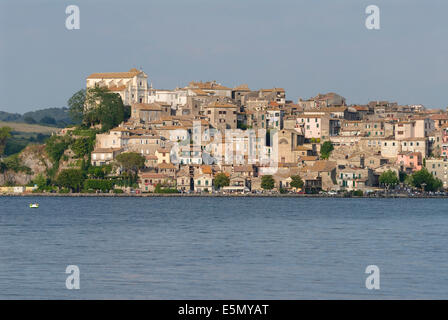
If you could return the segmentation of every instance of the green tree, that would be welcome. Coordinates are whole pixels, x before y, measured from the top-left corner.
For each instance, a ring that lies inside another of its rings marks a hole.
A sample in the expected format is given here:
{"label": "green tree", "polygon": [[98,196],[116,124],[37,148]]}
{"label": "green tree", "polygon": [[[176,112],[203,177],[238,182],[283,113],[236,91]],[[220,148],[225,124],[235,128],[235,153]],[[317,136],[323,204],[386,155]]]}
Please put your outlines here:
{"label": "green tree", "polygon": [[126,122],[131,116],[131,106],[127,105],[124,105],[123,109],[124,111],[124,121]]}
{"label": "green tree", "polygon": [[110,165],[104,165],[100,166],[89,166],[88,169],[87,174],[88,172],[89,177],[94,178],[99,178],[101,179],[112,172],[112,166]]}
{"label": "green tree", "polygon": [[216,175],[214,180],[214,184],[217,189],[220,189],[225,186],[229,186],[230,182],[230,181],[229,177],[225,174],[224,173],[220,173]]}
{"label": "green tree", "polygon": [[71,149],[75,154],[78,158],[81,158],[88,154],[90,154],[93,149],[94,143],[93,144],[94,141],[89,137],[83,137],[76,139],[71,145]]}
{"label": "green tree", "polygon": [[389,170],[384,172],[380,175],[379,180],[380,184],[384,185],[388,188],[396,185],[399,183],[399,179],[396,173],[397,172],[391,171],[393,170]]}
{"label": "green tree", "polygon": [[49,138],[46,142],[45,149],[50,158],[53,162],[54,163],[58,163],[64,152],[67,149],[71,142],[71,137],[59,136],[54,135]]}
{"label": "green tree", "polygon": [[48,183],[46,178],[41,174],[39,174],[34,178],[33,182],[36,186],[37,184],[38,189],[41,190],[42,190],[46,188]]}
{"label": "green tree", "polygon": [[137,173],[139,169],[143,168],[145,164],[145,159],[141,154],[133,152],[125,152],[127,153],[122,153],[117,156],[116,160],[123,170],[124,171],[128,173],[132,173],[136,174]]}
{"label": "green tree", "polygon": [[291,176],[292,181],[291,181],[290,185],[291,187],[299,189],[303,187],[304,182],[303,181],[299,175],[293,175],[295,176]]}
{"label": "green tree", "polygon": [[82,122],[85,125],[90,127],[99,124],[101,124],[103,131],[109,130],[121,123],[125,118],[126,114],[128,111],[124,106],[120,94],[110,92],[107,88],[96,86],[88,89],[78,91],[68,100],[69,112],[73,122],[78,123]]}
{"label": "green tree", "polygon": [[113,181],[109,180],[101,179],[88,179],[84,181],[84,189],[89,190],[89,189],[96,190],[100,190],[104,192],[108,191],[112,189],[113,189]]}
{"label": "green tree", "polygon": [[80,189],[83,184],[84,178],[81,170],[77,169],[65,169],[60,172],[57,178],[57,185],[60,187],[66,188],[71,190],[72,191],[79,192]]}
{"label": "green tree", "polygon": [[422,169],[413,173],[410,177],[410,181],[411,185],[417,188],[424,188],[425,191],[435,191],[442,188],[443,184],[440,179],[435,178],[426,168],[422,168]]}
{"label": "green tree", "polygon": [[273,175],[263,175],[261,181],[261,187],[266,190],[271,190],[273,189],[275,185],[275,181],[272,176]]}
{"label": "green tree", "polygon": [[101,124],[104,131],[110,130],[111,128],[115,127],[123,121],[125,116],[125,109],[120,94],[108,92],[108,89],[96,86],[92,88],[87,89],[86,96],[84,114],[83,121],[90,126],[98,124]]}
{"label": "green tree", "polygon": [[399,173],[399,181],[401,182],[405,182],[408,176],[405,172],[401,171]]}
{"label": "green tree", "polygon": [[50,125],[54,126],[56,125],[56,121],[53,117],[49,116],[44,116],[39,122],[44,125]]}
{"label": "green tree", "polygon": [[69,114],[71,119],[75,124],[79,124],[83,122],[84,116],[84,109],[86,97],[86,91],[87,90],[83,89],[77,92],[69,99],[67,103],[69,107]]}
{"label": "green tree", "polygon": [[8,140],[11,136],[10,131],[11,133],[12,129],[8,127],[1,127],[0,130],[0,155],[2,155],[4,151],[6,144],[7,138]]}
{"label": "green tree", "polygon": [[321,145],[321,149],[320,151],[322,160],[323,159],[327,159],[331,156],[330,155],[334,148],[331,142],[330,141],[326,141]]}
{"label": "green tree", "polygon": [[25,116],[23,120],[26,122],[24,123],[31,124],[35,124],[37,123],[35,119],[31,116]]}
{"label": "green tree", "polygon": [[175,188],[165,187],[160,183],[158,183],[155,188],[154,193],[161,193],[165,194],[170,193],[179,193],[179,191]]}

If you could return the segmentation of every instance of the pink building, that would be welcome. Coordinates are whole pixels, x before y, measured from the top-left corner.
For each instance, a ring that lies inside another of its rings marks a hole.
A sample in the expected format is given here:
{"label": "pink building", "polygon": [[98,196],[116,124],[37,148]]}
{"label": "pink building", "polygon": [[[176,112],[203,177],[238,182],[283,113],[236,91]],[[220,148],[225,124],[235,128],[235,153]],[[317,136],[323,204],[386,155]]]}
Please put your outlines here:
{"label": "pink building", "polygon": [[397,154],[397,164],[400,165],[402,171],[408,172],[412,172],[417,171],[422,169],[422,154],[419,152],[402,152]]}
{"label": "pink building", "polygon": [[442,138],[441,153],[442,157],[448,158],[448,127],[444,126],[443,125],[442,132]]}
{"label": "pink building", "polygon": [[301,115],[297,117],[295,126],[296,130],[304,134],[307,139],[313,138],[326,139],[329,137],[329,118],[326,116],[317,114],[315,115]]}

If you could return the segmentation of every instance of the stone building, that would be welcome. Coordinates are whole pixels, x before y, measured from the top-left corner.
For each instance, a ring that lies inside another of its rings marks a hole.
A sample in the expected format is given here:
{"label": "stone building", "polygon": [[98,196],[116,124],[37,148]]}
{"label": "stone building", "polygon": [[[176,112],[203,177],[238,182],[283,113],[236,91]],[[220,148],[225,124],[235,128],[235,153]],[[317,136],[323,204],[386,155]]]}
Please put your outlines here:
{"label": "stone building", "polygon": [[97,86],[102,87],[106,87],[109,91],[120,94],[124,105],[130,105],[134,103],[147,103],[149,95],[148,82],[148,76],[143,71],[133,68],[126,72],[93,73],[86,78],[86,87],[91,88]]}

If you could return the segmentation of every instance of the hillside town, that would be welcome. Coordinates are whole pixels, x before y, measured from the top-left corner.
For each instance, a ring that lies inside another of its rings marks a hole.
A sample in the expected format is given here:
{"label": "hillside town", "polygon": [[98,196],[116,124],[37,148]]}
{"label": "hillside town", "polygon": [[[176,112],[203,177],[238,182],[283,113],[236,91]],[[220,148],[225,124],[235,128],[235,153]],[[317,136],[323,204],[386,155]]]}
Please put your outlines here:
{"label": "hillside town", "polygon": [[[283,88],[273,88],[252,90],[245,83],[232,89],[215,81],[199,82],[192,81],[186,87],[169,90],[154,89],[148,82],[148,75],[141,70],[132,69],[127,72],[93,73],[87,77],[86,87],[101,86],[121,95],[124,105],[131,105],[131,116],[128,121],[106,133],[97,135],[95,148],[92,153],[91,160],[92,165],[99,166],[113,162],[117,155],[124,152],[139,152],[145,157],[145,168],[139,171],[139,188],[141,192],[153,192],[157,184],[173,187],[183,192],[212,192],[216,175],[223,172],[229,179],[229,185],[223,188],[228,191],[253,191],[262,190],[262,175],[271,174],[275,182],[274,189],[291,189],[292,176],[300,176],[305,191],[372,190],[380,187],[379,177],[386,171],[411,174],[424,166],[447,187],[448,114],[444,110],[426,109],[421,105],[399,105],[395,102],[373,101],[365,105],[347,105],[345,98],[335,93],[319,94],[307,100],[289,101]],[[322,157],[321,148],[325,141],[331,142],[332,150],[328,156]],[[268,140],[264,132],[268,133],[275,138]]]}
{"label": "hillside town", "polygon": [[[86,88],[103,88],[120,95],[123,105],[130,106],[130,117],[108,131],[96,134],[94,145],[88,159],[92,167],[101,167],[114,164],[121,154],[137,153],[144,157],[144,166],[138,168],[138,177],[132,192],[150,193],[162,188],[184,193],[256,193],[265,191],[282,193],[357,192],[364,194],[403,185],[406,178],[425,168],[438,184],[433,188],[425,188],[429,183],[421,180],[415,187],[434,191],[448,188],[447,164],[448,136],[448,115],[446,110],[428,109],[421,105],[403,105],[387,101],[372,101],[365,105],[348,105],[344,97],[336,93],[319,94],[306,100],[290,101],[283,88],[252,89],[246,84],[231,88],[214,81],[193,81],[184,87],[172,89],[154,89],[145,72],[134,68],[126,72],[93,73],[86,78]],[[65,128],[58,135],[65,135],[75,128]],[[391,181],[385,179],[386,175],[393,176]]]}

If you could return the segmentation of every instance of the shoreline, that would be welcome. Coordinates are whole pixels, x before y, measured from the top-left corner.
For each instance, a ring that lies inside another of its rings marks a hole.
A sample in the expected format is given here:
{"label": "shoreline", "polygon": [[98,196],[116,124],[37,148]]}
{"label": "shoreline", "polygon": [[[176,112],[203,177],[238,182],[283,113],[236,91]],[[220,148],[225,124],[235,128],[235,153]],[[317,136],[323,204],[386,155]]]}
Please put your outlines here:
{"label": "shoreline", "polygon": [[259,197],[266,198],[327,198],[332,199],[336,198],[339,199],[362,198],[373,199],[396,198],[403,198],[407,199],[418,198],[447,199],[448,196],[442,195],[417,195],[411,196],[404,194],[370,196],[353,196],[347,197],[343,195],[335,195],[333,196],[317,194],[180,194],[159,194],[155,193],[135,194],[121,194],[99,193],[92,194],[86,193],[69,193],[65,194],[57,193],[1,193],[0,197],[135,197],[139,198],[152,197],[191,197],[196,198],[205,197],[220,198],[218,197],[227,198],[255,198]]}

